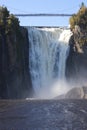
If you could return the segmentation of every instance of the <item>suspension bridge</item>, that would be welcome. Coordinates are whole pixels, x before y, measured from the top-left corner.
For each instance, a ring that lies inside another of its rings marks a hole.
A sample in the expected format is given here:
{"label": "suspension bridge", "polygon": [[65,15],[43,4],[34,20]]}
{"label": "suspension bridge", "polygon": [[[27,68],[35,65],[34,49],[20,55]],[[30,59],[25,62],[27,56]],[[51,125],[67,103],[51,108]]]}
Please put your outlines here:
{"label": "suspension bridge", "polygon": [[47,14],[43,13],[39,13],[37,14],[14,14],[15,16],[20,17],[41,17],[39,16],[43,17],[47,17],[45,16],[50,17],[69,17],[75,14]]}

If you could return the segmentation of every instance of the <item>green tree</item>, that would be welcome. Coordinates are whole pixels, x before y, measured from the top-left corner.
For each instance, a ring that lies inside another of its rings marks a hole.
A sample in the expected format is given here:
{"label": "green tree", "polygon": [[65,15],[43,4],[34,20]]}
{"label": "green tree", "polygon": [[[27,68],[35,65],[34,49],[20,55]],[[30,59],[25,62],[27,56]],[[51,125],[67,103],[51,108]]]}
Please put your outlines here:
{"label": "green tree", "polygon": [[0,5],[0,27],[4,29],[6,33],[13,30],[14,28],[16,30],[19,26],[19,22],[18,18],[17,18],[12,14],[10,14],[6,7],[1,7]]}
{"label": "green tree", "polygon": [[78,14],[73,14],[75,15],[71,16],[70,20],[69,20],[72,31],[75,27],[75,25],[77,25],[83,28],[83,29],[87,29],[87,7],[83,4],[85,3],[82,3],[80,8],[78,12],[76,13]]}

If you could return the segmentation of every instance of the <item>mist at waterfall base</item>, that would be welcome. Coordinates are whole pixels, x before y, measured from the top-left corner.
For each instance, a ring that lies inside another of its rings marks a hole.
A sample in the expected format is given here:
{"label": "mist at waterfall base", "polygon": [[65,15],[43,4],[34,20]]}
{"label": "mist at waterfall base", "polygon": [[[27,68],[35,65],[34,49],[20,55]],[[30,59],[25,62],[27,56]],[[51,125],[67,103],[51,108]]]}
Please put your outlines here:
{"label": "mist at waterfall base", "polygon": [[61,95],[67,92],[70,88],[66,80],[65,74],[66,64],[66,60],[68,56],[69,52],[69,41],[70,37],[72,34],[70,30],[69,29],[57,28],[42,28],[28,27],[29,43],[29,68],[31,76],[32,84],[33,88],[35,92],[35,97],[38,98],[53,98],[59,95]]}

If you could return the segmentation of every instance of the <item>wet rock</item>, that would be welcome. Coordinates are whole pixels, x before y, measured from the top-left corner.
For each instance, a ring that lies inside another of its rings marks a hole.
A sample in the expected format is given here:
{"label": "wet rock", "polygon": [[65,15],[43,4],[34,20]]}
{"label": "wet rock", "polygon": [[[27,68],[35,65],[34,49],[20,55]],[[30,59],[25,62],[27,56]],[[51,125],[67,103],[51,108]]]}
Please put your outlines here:
{"label": "wet rock", "polygon": [[87,99],[87,87],[85,86],[81,87],[77,87],[73,88],[66,93],[67,94],[60,95],[54,98],[57,99]]}
{"label": "wet rock", "polygon": [[79,87],[71,89],[70,91],[65,94],[65,99],[87,99],[87,87],[83,86],[84,87]]}
{"label": "wet rock", "polygon": [[83,88],[74,88],[72,89],[68,92],[66,93],[65,98],[70,99],[83,99],[84,97],[84,93]]}

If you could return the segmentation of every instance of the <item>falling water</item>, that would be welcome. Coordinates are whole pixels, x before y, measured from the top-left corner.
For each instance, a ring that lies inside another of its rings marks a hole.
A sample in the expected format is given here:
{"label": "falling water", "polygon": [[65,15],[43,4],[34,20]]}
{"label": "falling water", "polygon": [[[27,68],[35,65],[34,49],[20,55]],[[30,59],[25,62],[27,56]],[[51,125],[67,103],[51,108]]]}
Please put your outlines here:
{"label": "falling water", "polygon": [[[68,54],[69,50],[69,46],[68,44],[70,36],[72,35],[70,30],[68,28],[67,30],[59,28],[40,28],[30,27],[28,28],[29,40],[29,64],[31,76],[32,82],[33,87],[35,91],[37,97],[46,98],[46,97],[48,98],[53,97],[59,94],[61,94],[59,88],[60,90],[60,87],[63,92],[62,88],[64,87],[63,85],[65,84],[65,76],[66,61]],[[64,83],[64,84],[60,84],[63,83]],[[55,92],[56,90],[56,94]],[[59,89],[56,89],[57,88]]]}

